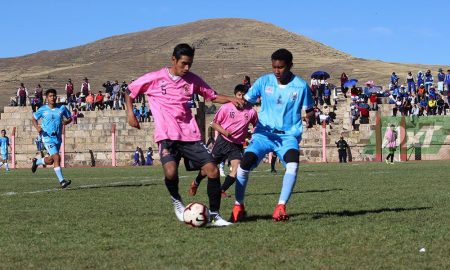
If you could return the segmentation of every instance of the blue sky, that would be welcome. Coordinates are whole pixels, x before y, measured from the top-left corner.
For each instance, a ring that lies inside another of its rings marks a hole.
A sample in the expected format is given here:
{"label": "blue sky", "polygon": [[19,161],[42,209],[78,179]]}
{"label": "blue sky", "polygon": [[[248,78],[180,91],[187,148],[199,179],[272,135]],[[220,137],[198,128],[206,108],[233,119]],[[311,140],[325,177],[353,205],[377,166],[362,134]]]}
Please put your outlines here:
{"label": "blue sky", "polygon": [[422,0],[335,1],[331,0],[313,1],[269,1],[265,0],[183,1],[160,1],[126,0],[128,1],[81,0],[75,1],[23,0],[21,1],[8,1],[8,5],[2,4],[2,21],[0,25],[0,33],[2,37],[0,44],[0,57],[13,57],[45,50],[63,49],[92,42],[110,36],[152,29],[152,28],[190,22],[202,19],[231,17],[255,19],[271,23],[295,33],[301,34],[320,42],[357,57],[393,62],[450,65],[450,36],[448,25],[448,15],[450,11],[450,1],[446,0]]}

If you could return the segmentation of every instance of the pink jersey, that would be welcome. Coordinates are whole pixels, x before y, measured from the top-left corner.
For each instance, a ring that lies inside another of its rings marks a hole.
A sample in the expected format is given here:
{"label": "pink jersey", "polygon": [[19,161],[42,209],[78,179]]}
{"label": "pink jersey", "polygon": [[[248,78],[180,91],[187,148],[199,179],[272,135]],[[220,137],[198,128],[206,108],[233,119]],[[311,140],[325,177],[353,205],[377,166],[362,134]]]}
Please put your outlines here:
{"label": "pink jersey", "polygon": [[221,106],[217,112],[214,119],[214,123],[218,124],[227,131],[231,133],[230,137],[222,137],[225,139],[233,143],[243,145],[248,134],[248,128],[251,123],[255,127],[258,119],[257,113],[254,109],[248,106],[241,110],[238,110],[232,103],[228,103]]}
{"label": "pink jersey", "polygon": [[217,97],[215,91],[208,86],[200,77],[190,72],[184,76],[174,78],[169,73],[168,67],[163,69],[145,74],[127,86],[131,92],[130,97],[135,98],[140,94],[145,94],[148,96],[149,106],[153,115],[155,124],[155,143],[167,139],[181,141],[197,141],[201,140],[201,133],[188,103],[191,99],[194,92],[202,96],[207,100],[213,100]]}

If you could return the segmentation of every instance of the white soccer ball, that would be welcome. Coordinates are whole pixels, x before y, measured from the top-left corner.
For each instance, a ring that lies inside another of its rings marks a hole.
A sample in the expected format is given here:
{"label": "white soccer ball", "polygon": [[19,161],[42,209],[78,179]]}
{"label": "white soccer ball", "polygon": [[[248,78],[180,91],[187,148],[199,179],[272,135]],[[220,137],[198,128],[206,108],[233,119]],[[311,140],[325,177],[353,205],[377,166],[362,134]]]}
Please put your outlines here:
{"label": "white soccer ball", "polygon": [[209,221],[210,216],[209,211],[209,210],[204,204],[196,202],[195,202],[188,204],[185,208],[183,216],[183,217],[185,224],[189,225],[193,227],[202,227],[206,225]]}

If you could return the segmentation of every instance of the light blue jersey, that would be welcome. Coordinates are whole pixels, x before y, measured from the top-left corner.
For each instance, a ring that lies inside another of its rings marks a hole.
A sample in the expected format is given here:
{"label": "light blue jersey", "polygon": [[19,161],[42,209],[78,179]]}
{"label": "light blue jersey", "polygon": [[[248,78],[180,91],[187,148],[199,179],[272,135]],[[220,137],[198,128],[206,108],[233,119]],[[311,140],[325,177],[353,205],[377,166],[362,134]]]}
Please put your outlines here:
{"label": "light blue jersey", "polygon": [[48,105],[44,105],[37,110],[33,115],[36,120],[42,119],[41,127],[43,131],[42,134],[42,139],[45,147],[50,155],[58,153],[61,142],[62,130],[62,122],[63,118],[70,118],[71,114],[67,108],[63,105],[57,105],[52,110]]}
{"label": "light blue jersey", "polygon": [[312,97],[311,92],[307,83],[295,75],[293,80],[286,85],[279,85],[274,74],[268,74],[257,79],[244,98],[251,103],[255,103],[260,96],[261,98],[261,108],[258,114],[258,121],[255,132],[259,131],[280,131],[287,135],[291,135],[300,140],[303,129],[301,111],[314,107],[314,101]]}
{"label": "light blue jersey", "polygon": [[3,155],[7,157],[8,155],[8,148],[10,144],[9,143],[9,139],[6,135],[5,137],[0,137],[0,153],[3,157]]}

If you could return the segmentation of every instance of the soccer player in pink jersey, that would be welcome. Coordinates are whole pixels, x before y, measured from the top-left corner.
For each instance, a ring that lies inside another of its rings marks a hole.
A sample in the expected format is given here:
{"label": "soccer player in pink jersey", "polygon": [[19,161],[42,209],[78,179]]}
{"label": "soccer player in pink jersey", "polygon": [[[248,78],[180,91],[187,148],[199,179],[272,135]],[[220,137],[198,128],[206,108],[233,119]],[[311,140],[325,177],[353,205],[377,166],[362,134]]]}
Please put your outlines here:
{"label": "soccer player in pink jersey", "polygon": [[184,205],[178,189],[179,180],[178,168],[181,157],[183,157],[188,170],[203,170],[208,178],[207,192],[209,199],[212,226],[227,226],[231,224],[222,218],[219,213],[221,200],[220,181],[218,169],[211,154],[201,140],[201,133],[189,106],[189,102],[194,92],[215,103],[226,103],[231,102],[234,106],[243,107],[244,100],[218,94],[199,77],[190,71],[193,62],[195,50],[187,44],[179,44],[174,49],[171,60],[172,65],[153,72],[148,73],[142,76],[129,85],[125,96],[128,122],[130,126],[140,129],[138,121],[133,113],[133,100],[140,94],[147,95],[150,108],[153,114],[155,126],[154,134],[155,140],[158,144],[160,158],[165,176],[165,184],[171,196],[176,215],[179,221],[183,222]]}
{"label": "soccer player in pink jersey", "polygon": [[[250,124],[255,128],[257,121],[257,113],[249,104],[240,109],[230,103],[222,105],[217,112],[211,125],[219,134],[212,150],[212,154],[217,164],[221,163],[227,159],[231,162],[232,171],[227,175],[223,184],[221,187],[222,197],[227,197],[225,192],[236,180],[236,172],[242,158],[243,149],[243,145],[247,137]],[[194,196],[200,183],[206,176],[205,172],[200,171],[196,179],[191,184],[189,191],[190,196]],[[248,87],[242,84],[240,84],[235,87],[234,91],[235,97],[242,99],[242,97],[248,92]]]}

